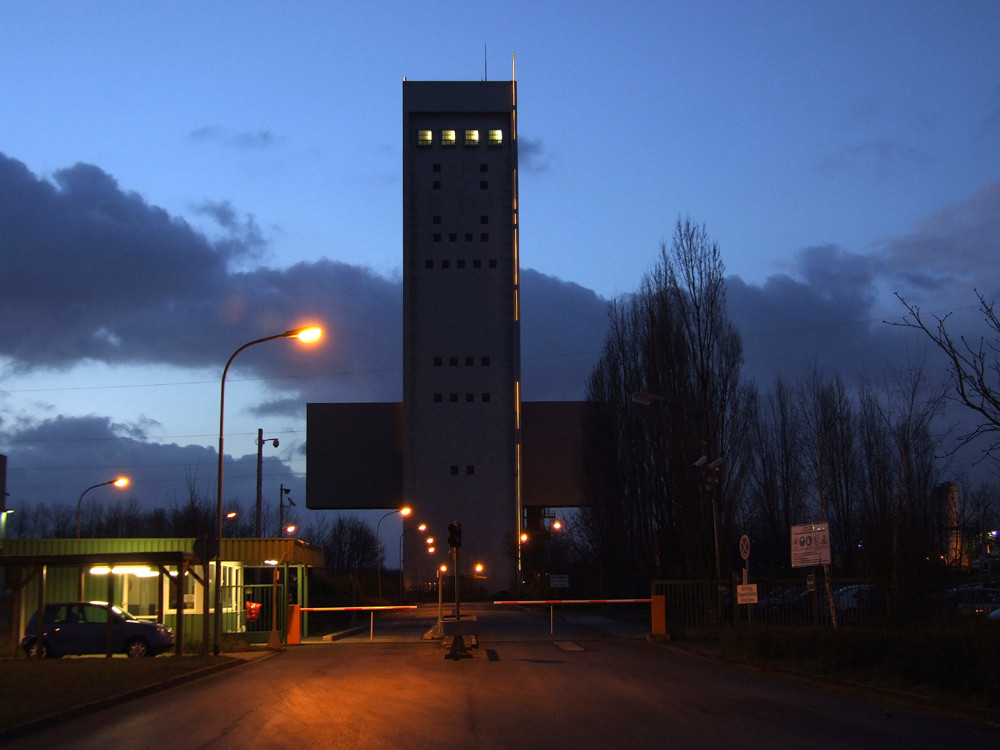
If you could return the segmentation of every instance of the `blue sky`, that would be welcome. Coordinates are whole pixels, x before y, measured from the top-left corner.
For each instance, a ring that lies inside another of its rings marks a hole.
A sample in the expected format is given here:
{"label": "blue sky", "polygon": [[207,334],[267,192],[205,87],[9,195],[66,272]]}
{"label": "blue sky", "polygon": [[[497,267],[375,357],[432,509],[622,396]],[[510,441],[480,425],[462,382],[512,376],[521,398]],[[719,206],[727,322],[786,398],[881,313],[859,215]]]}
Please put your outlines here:
{"label": "blue sky", "polygon": [[[920,342],[891,340],[880,320],[900,316],[894,290],[931,312],[974,307],[973,289],[996,294],[1000,204],[1000,3],[941,2],[323,3],[11,2],[0,4],[0,151],[5,161],[6,217],[0,297],[0,451],[10,455],[9,503],[76,497],[73,488],[126,461],[119,451],[101,460],[76,449],[132,440],[136,493],[147,503],[169,502],[186,492],[174,475],[197,468],[205,492],[211,494],[219,377],[227,356],[244,341],[318,317],[331,328],[321,353],[302,354],[285,341],[240,357],[227,391],[227,451],[250,456],[257,427],[287,437],[272,458],[273,479],[302,486],[305,401],[392,400],[400,398],[401,80],[510,78],[514,53],[519,96],[521,243],[525,282],[525,398],[577,398],[601,342],[604,301],[635,290],[680,216],[689,216],[718,241],[731,281],[731,305],[746,342],[749,369],[764,381],[818,361],[833,368],[871,367]],[[96,207],[112,205],[125,217],[110,247],[93,228],[74,236],[72,227]],[[8,228],[37,209],[36,222],[17,234]],[[57,456],[41,446],[71,446]]]}

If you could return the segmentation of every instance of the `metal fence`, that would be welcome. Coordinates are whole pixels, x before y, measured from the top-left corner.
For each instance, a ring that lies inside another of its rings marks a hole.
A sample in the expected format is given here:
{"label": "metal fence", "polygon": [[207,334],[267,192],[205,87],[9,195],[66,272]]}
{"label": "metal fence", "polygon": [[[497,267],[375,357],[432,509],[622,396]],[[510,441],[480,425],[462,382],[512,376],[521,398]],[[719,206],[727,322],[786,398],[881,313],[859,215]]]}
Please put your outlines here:
{"label": "metal fence", "polygon": [[788,626],[817,626],[832,625],[835,617],[838,625],[877,624],[887,616],[887,598],[882,584],[868,580],[846,579],[830,579],[832,597],[827,595],[826,583],[818,577],[814,580],[801,579],[759,579],[748,582],[756,585],[756,603],[740,604],[736,583],[732,581],[698,580],[676,581],[654,581],[652,585],[652,615],[655,633],[658,626],[665,633],[690,636],[709,635],[720,629],[748,623]]}

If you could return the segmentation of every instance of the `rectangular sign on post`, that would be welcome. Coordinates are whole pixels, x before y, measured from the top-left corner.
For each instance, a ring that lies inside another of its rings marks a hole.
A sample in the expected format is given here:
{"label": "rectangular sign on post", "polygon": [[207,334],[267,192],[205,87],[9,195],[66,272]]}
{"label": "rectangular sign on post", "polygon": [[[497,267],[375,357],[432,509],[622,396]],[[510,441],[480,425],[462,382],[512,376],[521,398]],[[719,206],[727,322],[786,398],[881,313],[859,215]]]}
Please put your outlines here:
{"label": "rectangular sign on post", "polygon": [[831,561],[828,523],[813,523],[793,526],[791,530],[791,559],[792,567],[807,567],[816,565],[829,564]]}
{"label": "rectangular sign on post", "polygon": [[568,574],[550,574],[549,578],[550,580],[550,586],[553,588],[569,588],[569,578]]}
{"label": "rectangular sign on post", "polygon": [[739,584],[737,587],[737,601],[738,605],[758,604],[758,599],[757,584]]}

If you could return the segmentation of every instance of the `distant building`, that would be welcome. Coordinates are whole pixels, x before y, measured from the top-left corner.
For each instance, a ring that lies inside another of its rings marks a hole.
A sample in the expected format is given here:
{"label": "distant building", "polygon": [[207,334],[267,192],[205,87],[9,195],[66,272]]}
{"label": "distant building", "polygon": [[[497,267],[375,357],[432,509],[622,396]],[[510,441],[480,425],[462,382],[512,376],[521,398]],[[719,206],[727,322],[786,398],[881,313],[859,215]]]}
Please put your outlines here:
{"label": "distant building", "polygon": [[[518,206],[517,113],[515,82],[403,82],[403,267],[404,283],[403,404],[308,404],[307,505],[311,508],[391,508],[411,505],[415,511],[404,523],[404,572],[408,585],[433,580],[438,563],[447,562],[447,526],[455,520],[462,524],[462,574],[470,574],[477,562],[483,565],[489,591],[517,585],[519,535],[528,518],[522,482],[522,420],[534,412],[538,417],[533,464],[541,468],[530,487],[539,489],[530,504],[550,506],[579,505],[579,494],[571,466],[575,453],[565,447],[579,432],[580,404],[522,405],[520,390],[520,332]],[[436,541],[437,555],[428,556],[424,540],[412,530],[422,522]],[[395,550],[395,539],[381,539],[388,557]],[[561,446],[550,445],[541,436],[559,434]]]}

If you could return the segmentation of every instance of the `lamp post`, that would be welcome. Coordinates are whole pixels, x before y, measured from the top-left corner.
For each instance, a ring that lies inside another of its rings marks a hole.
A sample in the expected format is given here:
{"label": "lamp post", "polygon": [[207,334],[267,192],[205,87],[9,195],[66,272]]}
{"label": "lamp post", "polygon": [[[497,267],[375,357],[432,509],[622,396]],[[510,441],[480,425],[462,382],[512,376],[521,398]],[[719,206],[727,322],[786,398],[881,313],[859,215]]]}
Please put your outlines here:
{"label": "lamp post", "polygon": [[290,497],[286,498],[286,496],[291,492],[291,488],[285,488],[282,483],[279,487],[279,516],[278,537],[283,537],[287,530],[284,523],[284,502],[287,498],[288,506],[291,507],[296,507],[295,504]]}
{"label": "lamp post", "polygon": [[428,527],[422,523],[416,527],[409,529],[404,529],[401,533],[399,539],[399,551],[400,569],[399,574],[400,596],[400,604],[404,603],[404,587],[403,564],[403,537],[407,532],[417,530],[423,532]]}
{"label": "lamp post", "polygon": [[262,538],[262,453],[264,443],[271,442],[273,447],[276,448],[280,445],[278,438],[263,438],[263,431],[260,427],[258,430],[257,443],[256,509],[255,526],[255,538]]}
{"label": "lamp post", "polygon": [[397,513],[405,517],[413,511],[408,506],[390,511],[381,517],[377,523],[376,530],[377,562],[378,597],[380,601],[382,597],[381,576],[381,556],[380,533],[380,526],[382,521],[386,518]]}
{"label": "lamp post", "polygon": [[121,488],[128,486],[130,480],[126,477],[122,476],[115,479],[110,480],[93,485],[84,490],[79,497],[77,511],[77,529],[76,538],[81,539],[82,503],[83,497],[90,491],[99,487],[111,485]]}
{"label": "lamp post", "polygon": [[322,335],[322,330],[317,327],[301,327],[278,334],[254,340],[239,347],[229,358],[223,371],[221,380],[217,480],[217,519],[216,538],[218,547],[216,551],[215,571],[216,577],[214,590],[215,598],[213,654],[219,654],[221,646],[222,620],[221,595],[221,547],[223,516],[223,487],[225,388],[228,371],[237,355],[251,346],[282,338],[298,338],[305,342],[317,341]]}

